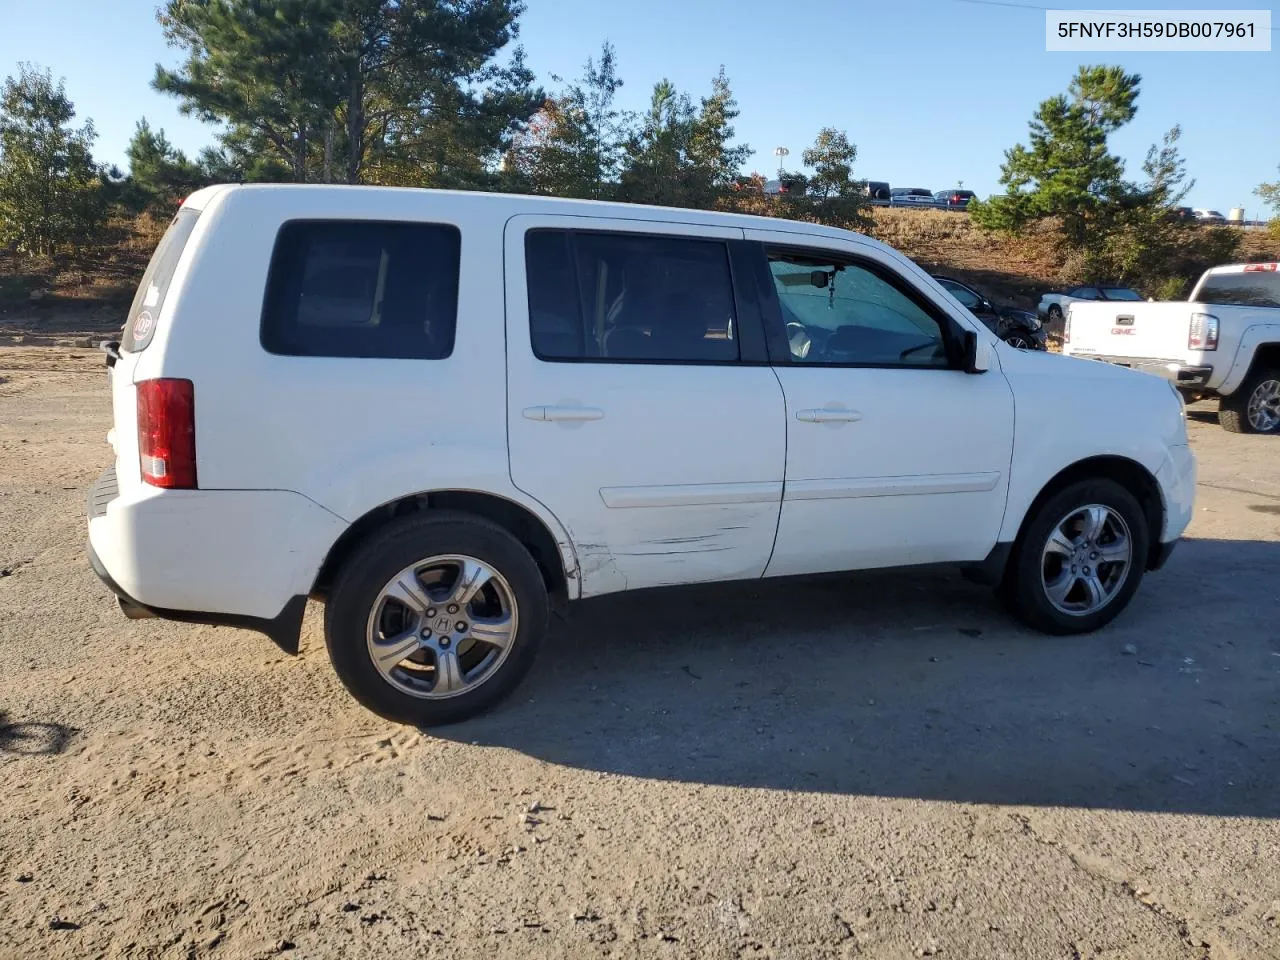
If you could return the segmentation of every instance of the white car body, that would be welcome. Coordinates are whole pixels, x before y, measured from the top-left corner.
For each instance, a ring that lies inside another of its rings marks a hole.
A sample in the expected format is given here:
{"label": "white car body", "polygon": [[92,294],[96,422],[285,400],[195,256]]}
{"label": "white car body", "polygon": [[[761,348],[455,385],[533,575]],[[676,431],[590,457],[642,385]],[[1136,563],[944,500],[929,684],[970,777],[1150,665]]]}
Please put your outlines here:
{"label": "white car body", "polygon": [[[1210,269],[1200,278],[1188,301],[1149,303],[1073,303],[1068,312],[1063,352],[1069,355],[1104,361],[1168,378],[1191,399],[1210,396],[1232,397],[1260,370],[1280,366],[1280,263],[1234,264]],[[1274,291],[1247,296],[1229,295],[1233,289],[1253,283],[1269,285]]]}
{"label": "white car body", "polygon": [[[185,201],[189,237],[175,256],[167,292],[139,291],[139,304],[159,302],[144,350],[121,349],[111,370],[114,464],[92,494],[88,529],[93,565],[131,614],[254,627],[295,649],[303,604],[323,591],[323,572],[356,533],[408,502],[445,503],[527,525],[568,600],[645,587],[935,563],[990,569],[1007,558],[1032,505],[1062,473],[1121,465],[1151,485],[1151,567],[1181,535],[1191,516],[1195,469],[1179,398],[1162,383],[1115,367],[1007,347],[913,261],[866,236],[811,224],[718,213],[518,196],[387,188],[265,185],[207,187]],[[974,369],[748,363],[548,362],[532,352],[525,235],[539,228],[702,239],[729,244],[775,244],[856,259],[895,278],[968,338]],[[264,295],[281,226],[298,221],[455,225],[461,236],[455,340],[441,360],[282,355],[263,347]],[[160,489],[141,472],[170,469],[139,454],[139,389],[157,377],[194,383],[194,483],[190,489]]]}
{"label": "white car body", "polygon": [[1066,292],[1050,292],[1043,295],[1037,306],[1037,314],[1043,320],[1054,319],[1053,307],[1057,308],[1058,313],[1065,316],[1066,309],[1069,305],[1079,302],[1097,301],[1119,303],[1139,302],[1141,298],[1137,300],[1122,299],[1118,300],[1107,296],[1106,291],[1110,289],[1127,289],[1084,284],[1075,286]]}

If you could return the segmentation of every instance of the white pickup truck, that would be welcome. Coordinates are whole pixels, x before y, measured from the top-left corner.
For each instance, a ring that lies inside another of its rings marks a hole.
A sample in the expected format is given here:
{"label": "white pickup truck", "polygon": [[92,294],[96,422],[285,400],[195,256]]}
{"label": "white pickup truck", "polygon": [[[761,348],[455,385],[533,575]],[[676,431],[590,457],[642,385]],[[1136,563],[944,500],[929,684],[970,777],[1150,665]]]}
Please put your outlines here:
{"label": "white pickup truck", "polygon": [[1064,354],[1103,361],[1162,376],[1174,383],[1188,402],[1214,397],[1220,398],[1219,421],[1226,430],[1237,433],[1280,433],[1280,264],[1272,262],[1213,267],[1200,278],[1188,301],[1141,303],[1073,302],[1068,305],[1064,326]]}

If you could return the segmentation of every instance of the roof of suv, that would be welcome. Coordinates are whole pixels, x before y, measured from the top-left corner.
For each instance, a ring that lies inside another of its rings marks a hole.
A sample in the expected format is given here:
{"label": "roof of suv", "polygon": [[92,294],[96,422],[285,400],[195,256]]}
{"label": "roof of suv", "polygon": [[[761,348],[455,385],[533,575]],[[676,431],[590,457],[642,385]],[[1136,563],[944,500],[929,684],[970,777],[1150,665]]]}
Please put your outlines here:
{"label": "roof of suv", "polygon": [[382,208],[390,197],[402,202],[435,197],[489,207],[506,207],[512,216],[523,214],[606,217],[756,229],[849,239],[884,249],[892,249],[867,235],[815,223],[762,216],[673,207],[490,192],[397,187],[317,184],[222,184],[203,188],[188,196],[182,206],[200,210],[208,209],[233,196],[267,194],[296,196],[299,200],[324,198],[330,202],[338,198],[351,205],[353,215],[359,215],[360,200],[378,196],[374,207]]}

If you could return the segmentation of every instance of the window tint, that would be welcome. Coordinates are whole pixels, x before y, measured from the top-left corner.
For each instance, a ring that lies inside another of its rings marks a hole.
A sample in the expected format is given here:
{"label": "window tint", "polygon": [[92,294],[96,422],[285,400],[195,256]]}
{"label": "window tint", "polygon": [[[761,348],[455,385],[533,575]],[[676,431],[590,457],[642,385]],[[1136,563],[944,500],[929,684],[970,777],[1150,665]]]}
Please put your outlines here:
{"label": "window tint", "polygon": [[1259,307],[1280,307],[1280,271],[1252,271],[1245,273],[1234,273],[1212,274],[1206,278],[1197,296],[1197,301],[1205,304],[1254,306]]}
{"label": "window tint", "polygon": [[1106,299],[1114,301],[1142,301],[1143,297],[1137,292],[1128,288],[1103,287],[1102,290],[1103,295]]}
{"label": "window tint", "polygon": [[542,359],[696,362],[733,362],[739,358],[732,284],[726,245],[720,241],[601,232],[538,230],[525,237],[531,337],[535,354]]}
{"label": "window tint", "polygon": [[199,217],[199,211],[184,207],[174,217],[153,254],[131,305],[122,337],[122,348],[129,351],[141,351],[149,344],[154,334],[156,322],[183,251]]}
{"label": "window tint", "polygon": [[452,353],[456,323],[460,237],[458,229],[448,225],[345,221],[294,221],[284,225],[277,238],[268,281],[261,333],[262,345],[272,353],[307,356],[426,359],[441,359]]}
{"label": "window tint", "polygon": [[864,266],[782,252],[770,252],[770,265],[793,358],[796,362],[855,364],[883,366],[948,366],[945,338],[938,319],[882,275]]}
{"label": "window tint", "polygon": [[1075,298],[1094,300],[1099,299],[1100,295],[1097,288],[1087,287],[1078,287],[1071,291],[1068,295]]}

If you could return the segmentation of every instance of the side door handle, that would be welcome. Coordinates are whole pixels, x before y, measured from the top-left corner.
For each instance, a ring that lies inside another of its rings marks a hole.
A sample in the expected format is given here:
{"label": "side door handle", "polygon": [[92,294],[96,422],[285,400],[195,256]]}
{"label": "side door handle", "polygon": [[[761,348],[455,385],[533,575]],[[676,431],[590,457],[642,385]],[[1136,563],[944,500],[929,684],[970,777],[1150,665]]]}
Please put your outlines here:
{"label": "side door handle", "polygon": [[862,415],[856,411],[844,409],[812,408],[797,410],[796,419],[803,422],[822,423],[856,422],[862,419]]}
{"label": "side door handle", "polygon": [[588,421],[599,420],[604,417],[604,411],[600,408],[584,406],[540,405],[524,408],[523,413],[524,418],[538,421]]}

